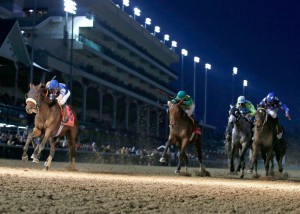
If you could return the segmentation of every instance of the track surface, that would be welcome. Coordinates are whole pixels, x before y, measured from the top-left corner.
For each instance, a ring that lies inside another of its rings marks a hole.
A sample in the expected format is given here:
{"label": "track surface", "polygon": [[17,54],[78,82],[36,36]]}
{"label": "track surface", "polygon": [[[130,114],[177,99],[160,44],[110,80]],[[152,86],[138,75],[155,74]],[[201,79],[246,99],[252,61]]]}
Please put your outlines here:
{"label": "track surface", "polygon": [[[174,167],[134,166],[123,165],[85,164],[77,164],[78,172],[69,172],[64,169],[65,163],[53,163],[52,171],[42,171],[43,165],[29,162],[24,166],[21,161],[0,159],[0,213],[273,213],[300,213],[300,184],[297,180],[300,174],[297,170],[289,172],[290,178],[285,180],[275,180],[263,178],[254,181],[249,174],[242,181],[236,176],[229,176],[226,169],[207,169],[212,173],[210,178],[178,176],[173,175]],[[191,168],[191,174],[195,168]]]}

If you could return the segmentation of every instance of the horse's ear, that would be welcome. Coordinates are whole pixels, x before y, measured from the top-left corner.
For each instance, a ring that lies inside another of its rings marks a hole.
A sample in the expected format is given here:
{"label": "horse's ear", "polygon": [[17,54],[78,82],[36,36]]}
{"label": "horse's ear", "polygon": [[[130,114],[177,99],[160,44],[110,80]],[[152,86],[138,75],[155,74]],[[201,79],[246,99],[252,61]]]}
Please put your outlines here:
{"label": "horse's ear", "polygon": [[234,106],[230,104],[230,108],[233,108]]}
{"label": "horse's ear", "polygon": [[30,83],[29,86],[30,90],[33,86],[34,88],[34,84],[32,83]]}

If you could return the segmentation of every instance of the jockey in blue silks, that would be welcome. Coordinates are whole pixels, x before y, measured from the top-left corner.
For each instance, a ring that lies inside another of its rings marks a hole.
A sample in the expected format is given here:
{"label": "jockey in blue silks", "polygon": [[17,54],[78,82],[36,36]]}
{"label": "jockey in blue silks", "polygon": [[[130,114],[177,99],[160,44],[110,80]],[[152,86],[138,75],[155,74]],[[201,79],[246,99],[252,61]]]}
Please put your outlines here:
{"label": "jockey in blue silks", "polygon": [[67,100],[70,96],[71,92],[70,91],[65,84],[61,83],[60,83],[56,80],[52,80],[49,82],[47,82],[46,87],[49,90],[50,94],[49,96],[52,101],[52,105],[58,102],[58,103],[62,108],[64,113],[63,120],[62,120],[64,123],[68,121],[67,110],[65,106],[65,104]]}
{"label": "jockey in blue silks", "polygon": [[283,130],[279,123],[277,115],[278,108],[280,108],[285,111],[285,115],[290,121],[291,119],[289,112],[289,109],[285,104],[280,101],[278,97],[277,98],[274,92],[270,92],[258,105],[267,109],[267,113],[273,118],[276,124],[277,128],[277,136],[279,140],[282,136],[283,132]]}

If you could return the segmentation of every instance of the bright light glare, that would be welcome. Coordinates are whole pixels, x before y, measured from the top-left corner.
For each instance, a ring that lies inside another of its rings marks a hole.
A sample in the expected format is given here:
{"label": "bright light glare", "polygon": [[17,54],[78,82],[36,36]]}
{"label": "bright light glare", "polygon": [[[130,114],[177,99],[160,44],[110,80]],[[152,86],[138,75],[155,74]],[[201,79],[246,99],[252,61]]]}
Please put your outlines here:
{"label": "bright light glare", "polygon": [[134,15],[139,16],[141,15],[141,10],[137,8],[134,8]]}
{"label": "bright light glare", "polygon": [[206,69],[210,70],[211,68],[211,64],[206,63],[205,66]]}
{"label": "bright light glare", "polygon": [[199,63],[200,62],[200,58],[196,56],[194,58],[194,62]]}
{"label": "bright light glare", "polygon": [[151,25],[151,19],[150,18],[146,18],[145,20],[145,24],[150,25]]}
{"label": "bright light glare", "polygon": [[166,35],[165,33],[164,38],[165,41],[169,41],[170,36],[167,34]]}
{"label": "bright light glare", "polygon": [[246,86],[244,87],[248,86],[248,81],[246,80],[243,81],[243,86]]}
{"label": "bright light glare", "polygon": [[237,67],[233,67],[233,75],[237,75],[238,71],[238,68]]}
{"label": "bright light glare", "polygon": [[175,48],[176,46],[177,48],[177,42],[176,41],[172,41],[171,46]]}
{"label": "bright light glare", "polygon": [[160,27],[159,26],[155,26],[154,30],[156,33],[160,33]]}
{"label": "bright light glare", "polygon": [[77,7],[76,7],[77,5],[75,1],[69,0],[64,0],[64,4],[65,8],[64,6],[64,11],[72,14],[76,14]]}
{"label": "bright light glare", "polygon": [[182,55],[187,56],[188,55],[188,51],[186,49],[182,49],[181,52]]}
{"label": "bright light glare", "polygon": [[127,7],[129,6],[129,0],[123,0],[123,5]]}

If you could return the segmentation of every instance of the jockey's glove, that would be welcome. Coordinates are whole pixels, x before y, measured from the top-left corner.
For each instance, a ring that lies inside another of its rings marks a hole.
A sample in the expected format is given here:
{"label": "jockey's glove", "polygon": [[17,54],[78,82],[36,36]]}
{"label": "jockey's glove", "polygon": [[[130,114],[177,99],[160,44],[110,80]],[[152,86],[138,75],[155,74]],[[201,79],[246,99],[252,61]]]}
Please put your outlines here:
{"label": "jockey's glove", "polygon": [[291,116],[287,113],[284,115],[290,120],[291,120]]}

